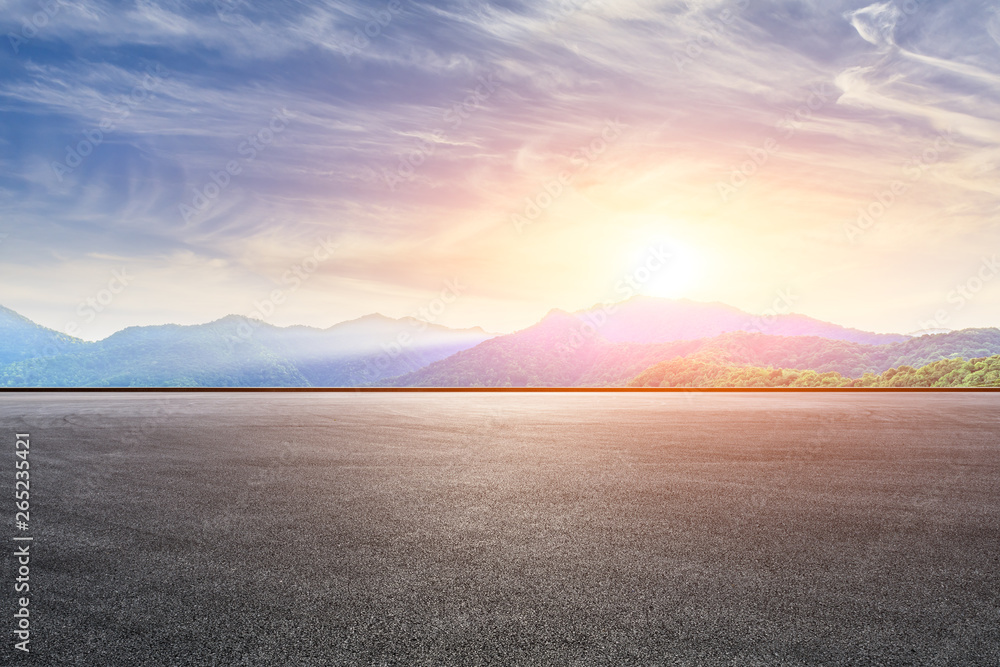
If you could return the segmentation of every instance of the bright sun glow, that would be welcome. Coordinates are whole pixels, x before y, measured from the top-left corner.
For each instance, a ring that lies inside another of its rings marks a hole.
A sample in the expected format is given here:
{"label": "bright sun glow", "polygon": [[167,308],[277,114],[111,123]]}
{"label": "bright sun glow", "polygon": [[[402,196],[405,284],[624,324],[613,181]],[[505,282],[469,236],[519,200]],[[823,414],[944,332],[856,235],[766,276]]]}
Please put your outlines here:
{"label": "bright sun glow", "polygon": [[704,262],[697,250],[685,243],[660,234],[653,234],[633,246],[628,253],[627,264],[638,288],[638,293],[648,296],[666,298],[678,298],[690,296],[690,292],[699,286],[704,274]]}

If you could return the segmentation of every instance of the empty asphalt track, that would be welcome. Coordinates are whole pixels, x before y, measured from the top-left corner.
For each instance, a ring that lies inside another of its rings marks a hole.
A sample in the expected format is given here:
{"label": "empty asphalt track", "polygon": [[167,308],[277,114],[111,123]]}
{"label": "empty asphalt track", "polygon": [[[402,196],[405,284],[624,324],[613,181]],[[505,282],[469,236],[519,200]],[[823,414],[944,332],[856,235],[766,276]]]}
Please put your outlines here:
{"label": "empty asphalt track", "polygon": [[0,485],[4,522],[2,627],[14,627],[14,433],[31,434],[32,634],[30,656],[13,651],[13,635],[5,630],[0,664],[67,665],[997,665],[1000,661],[1000,394],[121,394],[0,394]]}

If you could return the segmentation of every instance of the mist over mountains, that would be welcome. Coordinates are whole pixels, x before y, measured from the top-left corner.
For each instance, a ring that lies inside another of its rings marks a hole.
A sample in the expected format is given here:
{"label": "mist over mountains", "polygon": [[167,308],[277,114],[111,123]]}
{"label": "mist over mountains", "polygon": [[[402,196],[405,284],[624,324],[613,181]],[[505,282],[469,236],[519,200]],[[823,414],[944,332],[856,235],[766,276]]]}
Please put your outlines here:
{"label": "mist over mountains", "polygon": [[12,340],[11,351],[4,351],[13,362],[0,368],[0,382],[4,386],[100,387],[328,387],[365,385],[409,372],[473,346],[493,336],[479,329],[454,330],[410,318],[394,319],[375,314],[324,329],[302,326],[282,328],[237,316],[229,316],[207,324],[189,326],[171,325],[130,327],[96,343],[85,342],[39,326],[6,309],[0,315],[0,331],[4,336],[1,350]]}
{"label": "mist over mountains", "polygon": [[[880,373],[897,366],[919,366],[946,358],[970,359],[1000,354],[1000,329],[974,329],[915,338],[899,337],[901,341],[872,344],[812,335],[782,336],[737,330],[706,338],[650,343],[612,342],[603,337],[604,328],[581,326],[581,317],[554,311],[538,324],[523,331],[493,339],[392,381],[395,386],[478,386],[493,387],[544,386],[622,386],[660,362],[676,359],[707,361],[718,365],[811,370],[819,373],[834,372],[849,377],[860,377],[866,373]],[[854,338],[855,332],[829,330]]]}
{"label": "mist over mountains", "polygon": [[0,306],[0,367],[19,361],[44,356],[53,356],[87,344],[83,341],[73,337],[38,325],[10,309]]}
{"label": "mist over mountains", "polygon": [[[879,334],[843,327],[802,315],[777,313],[753,315],[721,303],[704,303],[681,299],[675,300],[641,296],[636,296],[626,301],[609,306],[597,306],[573,315],[584,323],[590,323],[599,329],[600,336],[610,342],[655,343],[710,338],[734,331],[757,332],[774,336],[817,336],[830,339],[870,344],[881,344],[906,341],[908,336],[897,334]],[[792,304],[786,298],[785,308]]]}
{"label": "mist over mountains", "polygon": [[[477,329],[453,329],[410,318],[395,319],[375,314],[323,329],[304,326],[280,327],[236,316],[192,326],[171,325],[130,327],[98,342],[83,341],[40,326],[8,309],[0,307],[0,387],[486,387],[677,386],[681,375],[691,382],[733,381],[735,368],[790,369],[858,378],[900,367],[917,367],[943,360],[966,360],[1000,355],[1000,329],[975,329],[916,337],[865,332],[795,314],[755,316],[723,304],[636,297],[625,302],[599,306],[575,313],[553,310],[538,323],[519,332],[500,336]],[[690,375],[692,367],[711,370],[707,375]]]}

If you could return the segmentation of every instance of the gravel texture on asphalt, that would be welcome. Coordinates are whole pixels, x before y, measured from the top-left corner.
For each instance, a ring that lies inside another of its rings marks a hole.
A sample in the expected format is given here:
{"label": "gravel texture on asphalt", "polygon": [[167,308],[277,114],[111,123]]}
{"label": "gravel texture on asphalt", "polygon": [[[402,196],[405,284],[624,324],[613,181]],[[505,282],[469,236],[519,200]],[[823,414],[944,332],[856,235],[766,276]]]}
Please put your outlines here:
{"label": "gravel texture on asphalt", "polygon": [[[44,665],[959,665],[1000,665],[1000,394],[119,394],[3,394],[0,402],[0,470],[8,537],[13,537],[14,433],[31,434],[31,654],[15,652],[11,632],[0,651],[0,663]],[[13,629],[13,541],[3,551],[4,628]]]}

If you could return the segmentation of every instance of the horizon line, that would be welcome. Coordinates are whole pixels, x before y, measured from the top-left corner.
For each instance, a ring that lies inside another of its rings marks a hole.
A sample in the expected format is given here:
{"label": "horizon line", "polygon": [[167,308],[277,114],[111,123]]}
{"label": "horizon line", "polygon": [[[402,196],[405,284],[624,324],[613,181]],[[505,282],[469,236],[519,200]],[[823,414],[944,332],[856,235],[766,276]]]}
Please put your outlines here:
{"label": "horizon line", "polygon": [[[14,309],[0,303],[0,308],[7,310],[37,326],[86,343],[99,343],[131,328],[167,327],[197,327],[210,325],[233,318],[268,326],[277,329],[306,328],[324,332],[339,326],[377,317],[399,323],[410,320],[458,332],[472,332],[476,330],[494,338],[518,333],[537,325],[557,311],[575,318],[607,306],[610,302],[599,302],[587,308],[571,311],[558,307],[552,307],[538,320],[522,328],[517,328],[510,331],[490,331],[480,324],[465,326],[451,326],[408,315],[396,317],[375,311],[326,326],[298,323],[283,325],[271,323],[265,319],[231,312],[211,320],[189,324],[166,322],[155,324],[130,324],[103,337],[91,339],[44,325]],[[841,329],[879,336],[901,336],[909,338],[983,328],[1000,328],[1000,324],[984,327],[968,327],[961,329],[918,329],[907,332],[893,331],[875,331],[821,319],[805,313],[795,311],[768,313],[754,313],[721,301],[700,301],[684,297],[661,297],[638,294],[629,298],[610,303],[616,307],[640,299],[670,302],[683,302],[700,305],[717,306],[733,310],[752,318],[776,317],[803,317],[821,324],[827,324]]]}
{"label": "horizon line", "polygon": [[980,386],[976,387],[693,387],[689,388],[681,387],[318,387],[93,387],[30,387],[22,388],[0,387],[0,393],[152,393],[160,392],[175,393],[698,393],[783,393],[806,392],[820,393],[839,392],[911,392],[915,393],[938,392],[950,393],[959,392],[1000,392],[1000,386]]}

